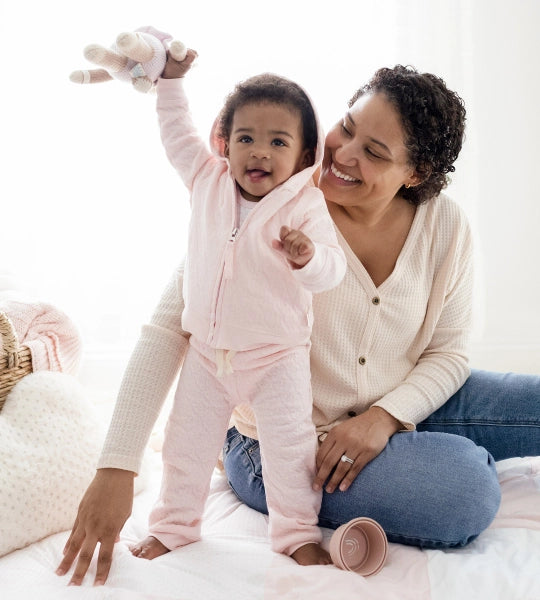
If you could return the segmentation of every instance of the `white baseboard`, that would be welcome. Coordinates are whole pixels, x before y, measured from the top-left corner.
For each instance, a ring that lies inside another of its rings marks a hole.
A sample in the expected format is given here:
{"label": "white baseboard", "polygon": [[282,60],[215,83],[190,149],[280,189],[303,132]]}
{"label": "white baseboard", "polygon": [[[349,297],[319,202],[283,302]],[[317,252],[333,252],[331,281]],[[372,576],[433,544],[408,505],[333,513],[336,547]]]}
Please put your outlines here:
{"label": "white baseboard", "polygon": [[510,372],[540,374],[540,344],[506,345],[500,344],[476,343],[472,345],[470,365],[473,368],[504,372]]}

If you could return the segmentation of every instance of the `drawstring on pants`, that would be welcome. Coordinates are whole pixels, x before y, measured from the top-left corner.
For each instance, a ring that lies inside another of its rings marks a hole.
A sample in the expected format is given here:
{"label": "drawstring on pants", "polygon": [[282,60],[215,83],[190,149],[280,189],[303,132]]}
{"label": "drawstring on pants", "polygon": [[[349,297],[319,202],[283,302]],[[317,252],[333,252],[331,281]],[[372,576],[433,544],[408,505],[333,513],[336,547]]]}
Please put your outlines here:
{"label": "drawstring on pants", "polygon": [[236,353],[236,351],[230,350],[220,349],[216,349],[216,355],[217,377],[221,377],[230,374],[234,373],[231,361]]}

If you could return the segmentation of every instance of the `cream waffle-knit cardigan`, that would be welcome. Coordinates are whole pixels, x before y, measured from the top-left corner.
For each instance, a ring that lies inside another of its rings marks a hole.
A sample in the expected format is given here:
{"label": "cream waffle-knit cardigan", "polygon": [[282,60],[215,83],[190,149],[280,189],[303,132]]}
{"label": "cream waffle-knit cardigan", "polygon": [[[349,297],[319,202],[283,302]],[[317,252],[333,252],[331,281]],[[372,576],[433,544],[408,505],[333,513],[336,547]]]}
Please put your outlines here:
{"label": "cream waffle-knit cardigan", "polygon": [[[472,304],[472,240],[466,217],[458,205],[443,194],[417,208],[411,229],[392,273],[379,287],[375,287],[364,267],[338,232],[339,239],[347,258],[347,272],[341,284],[332,290],[314,295],[314,323],[312,335],[311,363],[314,411],[313,418],[319,434],[328,431],[336,424],[375,405],[383,408],[399,420],[408,431],[439,407],[463,384],[469,373],[467,354]],[[138,472],[143,452],[156,419],[184,358],[189,336],[181,328],[182,298],[182,268],[180,266],[166,289],[150,323],[144,326],[125,373],[99,467],[114,467]],[[239,407],[234,413],[233,422],[240,432],[251,437],[257,437],[254,415],[248,407]]]}

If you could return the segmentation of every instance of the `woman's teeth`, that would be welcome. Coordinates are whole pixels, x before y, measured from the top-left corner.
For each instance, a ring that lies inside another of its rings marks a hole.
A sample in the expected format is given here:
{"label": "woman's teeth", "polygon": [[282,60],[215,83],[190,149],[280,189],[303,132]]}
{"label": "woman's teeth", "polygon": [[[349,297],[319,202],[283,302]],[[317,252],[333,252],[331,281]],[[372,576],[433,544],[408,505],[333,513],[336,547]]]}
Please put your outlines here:
{"label": "woman's teeth", "polygon": [[331,167],[331,172],[337,177],[345,181],[352,182],[358,182],[359,180],[341,172],[337,169],[333,163],[332,163],[330,169]]}

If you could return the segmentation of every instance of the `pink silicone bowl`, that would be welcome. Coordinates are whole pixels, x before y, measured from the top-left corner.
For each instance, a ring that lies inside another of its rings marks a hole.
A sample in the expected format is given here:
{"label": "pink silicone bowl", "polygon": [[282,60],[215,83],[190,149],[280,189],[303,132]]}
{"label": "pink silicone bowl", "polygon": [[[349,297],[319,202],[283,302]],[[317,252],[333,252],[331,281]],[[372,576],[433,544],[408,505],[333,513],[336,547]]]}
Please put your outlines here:
{"label": "pink silicone bowl", "polygon": [[384,565],[386,559],[388,543],[384,530],[376,521],[366,517],[360,517],[340,526],[331,537],[329,550],[333,562],[338,568],[353,571],[363,576],[372,575],[380,571]]}

